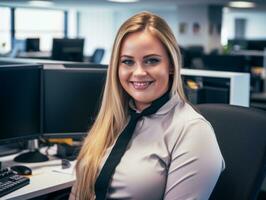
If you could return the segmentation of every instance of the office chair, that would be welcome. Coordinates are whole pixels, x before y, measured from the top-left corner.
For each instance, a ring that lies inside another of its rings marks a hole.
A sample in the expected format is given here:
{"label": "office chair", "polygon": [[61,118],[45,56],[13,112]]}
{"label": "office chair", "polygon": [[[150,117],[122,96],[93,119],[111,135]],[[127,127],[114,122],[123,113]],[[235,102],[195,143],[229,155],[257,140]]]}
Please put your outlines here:
{"label": "office chair", "polygon": [[25,44],[25,40],[19,40],[15,39],[14,41],[14,45],[11,51],[4,56],[11,58],[16,58],[19,54],[20,52],[24,52],[26,47]]}
{"label": "office chair", "polygon": [[89,62],[97,64],[100,64],[103,58],[105,51],[103,48],[96,48],[93,54],[92,55],[91,57],[90,55]]}
{"label": "office chair", "polygon": [[263,180],[265,176],[266,168],[266,112],[260,110],[225,104],[203,104],[195,106],[197,110],[212,124],[223,156],[225,161],[226,168],[222,173],[215,187],[210,199],[213,200],[253,200],[257,199]]}

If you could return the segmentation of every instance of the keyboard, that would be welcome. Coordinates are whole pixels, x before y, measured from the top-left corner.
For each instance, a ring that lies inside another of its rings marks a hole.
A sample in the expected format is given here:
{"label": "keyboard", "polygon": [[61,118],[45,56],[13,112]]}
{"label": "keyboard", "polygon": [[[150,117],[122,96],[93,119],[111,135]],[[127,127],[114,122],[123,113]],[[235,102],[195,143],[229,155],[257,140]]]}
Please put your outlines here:
{"label": "keyboard", "polygon": [[14,191],[29,184],[30,183],[30,179],[26,177],[19,175],[14,171],[9,168],[3,168],[5,169],[0,169],[0,197],[1,197]]}

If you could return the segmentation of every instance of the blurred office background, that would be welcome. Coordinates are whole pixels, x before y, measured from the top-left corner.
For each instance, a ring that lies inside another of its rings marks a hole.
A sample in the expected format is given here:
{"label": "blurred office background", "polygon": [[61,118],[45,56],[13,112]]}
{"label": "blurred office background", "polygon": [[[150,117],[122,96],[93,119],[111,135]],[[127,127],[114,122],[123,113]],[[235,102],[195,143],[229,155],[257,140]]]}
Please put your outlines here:
{"label": "blurred office background", "polygon": [[[84,47],[84,56],[92,56],[96,48],[101,48],[105,50],[103,60],[100,62],[106,63],[108,62],[112,44],[116,31],[124,20],[139,11],[146,10],[154,12],[165,18],[172,28],[179,43],[184,49],[190,49],[195,54],[224,53],[229,54],[233,51],[244,50],[262,50],[266,42],[266,27],[264,21],[266,17],[266,2],[263,0],[253,0],[254,4],[241,5],[244,6],[250,6],[250,8],[240,8],[230,7],[229,0],[192,0],[188,1],[180,0],[171,1],[147,0],[140,0],[136,2],[126,3],[111,2],[106,0],[90,1],[83,0],[73,1],[66,0],[40,1],[15,0],[11,1],[3,0],[0,3],[0,11],[1,15],[0,22],[0,53],[3,55],[18,49],[16,53],[9,56],[19,56],[18,52],[25,51],[35,51],[48,52],[52,50],[52,46],[53,38],[82,38],[85,40]],[[25,49],[22,44],[27,38],[35,39],[36,46],[29,49]],[[254,45],[249,46],[245,43],[254,41]],[[260,39],[261,45],[255,42]]]}
{"label": "blurred office background", "polygon": [[[45,127],[37,134],[46,133],[54,133],[55,137],[66,134],[67,137],[72,137],[69,133],[79,132],[86,133],[88,125],[87,116],[93,121],[94,110],[99,100],[100,93],[95,93],[90,91],[100,92],[103,85],[101,77],[105,77],[106,70],[110,58],[111,50],[115,35],[121,24],[128,18],[136,13],[144,10],[153,12],[163,17],[168,23],[172,29],[180,46],[183,63],[182,77],[184,81],[184,88],[189,100],[194,104],[209,103],[223,103],[258,108],[266,111],[266,20],[266,0],[253,0],[235,3],[228,0],[131,0],[119,2],[104,0],[45,0],[41,1],[27,0],[0,0],[0,66],[25,63],[30,64],[34,63],[37,67],[44,66],[45,88],[45,101],[40,103],[44,113],[39,114],[40,110],[37,106],[37,113],[41,116],[39,120]],[[266,199],[266,179],[259,199]],[[10,137],[6,131],[2,139],[10,140]],[[61,66],[55,71],[53,62]],[[20,70],[24,66],[15,66]],[[19,90],[18,83],[14,90]],[[15,107],[11,104],[15,102],[10,102],[10,108]],[[56,104],[64,99],[64,103]],[[18,116],[16,109],[12,111]],[[79,68],[94,68],[84,70]],[[3,120],[7,120],[3,113]],[[3,102],[9,103],[9,99]],[[55,119],[50,116],[59,117]],[[19,130],[22,127],[16,126]],[[21,75],[21,79],[26,78]],[[6,113],[11,112],[6,109]],[[13,120],[9,123],[13,125]]]}
{"label": "blurred office background", "polygon": [[[164,1],[156,0],[132,0],[116,2],[105,0],[94,0],[90,1],[82,0],[73,1],[67,0],[40,1],[16,0],[11,1],[3,0],[0,3],[0,56],[12,58],[26,58],[71,61],[101,64],[108,64],[112,45],[115,35],[119,27],[127,18],[140,11],[146,10],[151,11],[163,17],[171,27],[181,48],[183,63],[184,68],[225,71],[242,72],[249,73],[251,77],[250,89],[251,93],[251,106],[266,109],[265,103],[266,95],[265,73],[266,69],[266,28],[265,24],[266,14],[266,0],[260,0],[244,1],[237,4],[228,0],[168,0]],[[204,80],[190,78],[185,80],[190,88],[189,80],[195,82],[196,87],[201,87]]]}

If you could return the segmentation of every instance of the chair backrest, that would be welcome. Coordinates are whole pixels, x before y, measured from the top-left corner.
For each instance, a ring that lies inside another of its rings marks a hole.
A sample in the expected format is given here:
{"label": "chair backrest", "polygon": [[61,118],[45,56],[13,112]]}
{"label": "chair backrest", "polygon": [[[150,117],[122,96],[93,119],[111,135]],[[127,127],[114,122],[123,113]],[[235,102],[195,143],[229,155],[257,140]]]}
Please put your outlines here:
{"label": "chair backrest", "polygon": [[226,168],[222,173],[215,187],[210,199],[221,200],[255,200],[260,190],[266,171],[266,112],[260,110],[236,106],[221,104],[202,104],[196,106],[196,109],[212,124],[223,156],[225,161]]}
{"label": "chair backrest", "polygon": [[105,50],[101,48],[97,48],[94,52],[90,59],[90,62],[97,64],[100,64],[104,55],[105,51]]}

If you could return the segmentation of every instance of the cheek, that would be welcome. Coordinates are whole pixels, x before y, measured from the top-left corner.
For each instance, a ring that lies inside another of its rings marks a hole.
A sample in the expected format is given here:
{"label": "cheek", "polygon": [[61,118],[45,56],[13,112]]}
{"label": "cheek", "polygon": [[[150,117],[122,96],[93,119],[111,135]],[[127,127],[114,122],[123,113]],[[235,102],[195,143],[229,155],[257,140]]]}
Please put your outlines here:
{"label": "cheek", "polygon": [[168,89],[169,85],[169,82],[170,76],[169,72],[166,72],[162,74],[161,72],[160,76],[157,77],[158,83],[158,87],[163,90],[164,90]]}
{"label": "cheek", "polygon": [[119,68],[118,75],[119,76],[119,80],[122,86],[124,87],[124,85],[128,78],[128,74],[127,70],[123,69],[124,68]]}
{"label": "cheek", "polygon": [[154,73],[154,76],[156,76],[156,79],[160,81],[162,83],[168,82],[170,75],[168,68],[161,68],[161,69],[156,71],[156,73]]}

